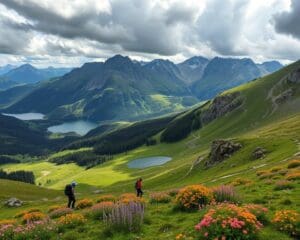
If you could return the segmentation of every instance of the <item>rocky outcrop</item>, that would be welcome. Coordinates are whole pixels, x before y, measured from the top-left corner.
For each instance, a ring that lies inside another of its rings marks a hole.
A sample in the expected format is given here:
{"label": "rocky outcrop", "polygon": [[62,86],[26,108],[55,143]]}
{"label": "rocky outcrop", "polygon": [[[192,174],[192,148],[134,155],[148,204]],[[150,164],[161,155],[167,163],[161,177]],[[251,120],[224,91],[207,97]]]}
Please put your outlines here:
{"label": "rocky outcrop", "polygon": [[19,207],[23,205],[23,202],[20,200],[16,198],[12,198],[8,199],[5,203],[6,206],[11,207]]}
{"label": "rocky outcrop", "polygon": [[209,159],[206,163],[206,166],[211,166],[223,161],[227,158],[228,158],[234,153],[239,150],[242,146],[240,143],[235,143],[231,141],[225,140],[216,140],[212,142],[210,156],[209,154]]}
{"label": "rocky outcrop", "polygon": [[242,99],[239,92],[235,92],[233,93],[224,95],[216,97],[208,108],[209,109],[204,110],[201,115],[201,120],[203,124],[206,124],[217,118],[222,116],[229,112],[230,112],[235,109],[242,104]]}
{"label": "rocky outcrop", "polygon": [[267,150],[261,147],[257,147],[252,153],[252,157],[256,160],[256,159],[260,159],[264,158],[266,153],[267,153]]}
{"label": "rocky outcrop", "polygon": [[279,104],[283,103],[289,100],[293,95],[293,91],[291,88],[283,92],[275,98],[275,102],[278,104]]}
{"label": "rocky outcrop", "polygon": [[288,75],[287,80],[292,83],[300,83],[300,68],[298,68],[298,69],[292,72]]}

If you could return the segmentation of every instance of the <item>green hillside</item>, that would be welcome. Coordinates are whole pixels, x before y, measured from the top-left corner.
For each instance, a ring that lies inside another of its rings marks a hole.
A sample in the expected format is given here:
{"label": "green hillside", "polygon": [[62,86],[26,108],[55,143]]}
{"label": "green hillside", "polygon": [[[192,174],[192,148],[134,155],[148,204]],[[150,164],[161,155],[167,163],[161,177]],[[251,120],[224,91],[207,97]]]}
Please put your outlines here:
{"label": "green hillside", "polygon": [[[82,138],[80,144],[71,145],[72,150],[65,150],[56,154],[63,156],[82,151],[97,152],[101,143],[116,145],[124,144],[123,136],[135,130],[134,138],[142,137],[147,133],[146,138],[154,139],[156,143],[152,145],[145,144],[131,150],[127,148],[123,151],[113,155],[113,159],[89,169],[75,165],[74,163],[58,165],[49,162],[53,156],[45,157],[44,161],[3,165],[4,170],[29,170],[35,173],[37,183],[49,188],[62,190],[67,183],[76,180],[79,184],[77,190],[79,199],[89,198],[95,202],[101,195],[110,193],[117,196],[127,192],[134,192],[133,185],[138,176],[144,180],[146,206],[144,223],[140,231],[130,233],[118,232],[117,228],[110,229],[103,221],[93,220],[82,209],[74,212],[86,215],[87,221],[84,225],[73,228],[66,228],[61,233],[62,239],[98,239],[175,239],[180,233],[187,237],[176,239],[206,239],[195,232],[194,227],[208,210],[205,208],[198,211],[181,211],[175,208],[174,197],[167,203],[151,203],[152,193],[159,190],[166,193],[170,190],[193,184],[203,184],[208,187],[214,187],[223,184],[232,185],[239,196],[240,206],[247,204],[260,204],[268,209],[264,226],[253,239],[294,239],[290,235],[283,232],[271,222],[276,212],[282,209],[300,211],[299,193],[300,109],[300,80],[299,76],[300,60],[274,73],[225,92],[213,100],[201,106],[171,117],[145,121],[104,132],[99,131],[99,135]],[[221,161],[212,163],[211,150],[212,142],[219,139],[224,139],[240,144],[241,148]],[[170,156],[173,160],[160,166],[141,169],[127,168],[128,161],[149,156]],[[253,158],[257,148],[264,149],[263,157]],[[32,204],[39,205],[44,214],[49,203]],[[9,211],[5,212],[5,218],[12,216]],[[99,141],[88,142],[95,138]],[[102,193],[94,193],[97,189]],[[156,123],[158,126],[155,132]],[[88,149],[81,149],[88,146]]]}

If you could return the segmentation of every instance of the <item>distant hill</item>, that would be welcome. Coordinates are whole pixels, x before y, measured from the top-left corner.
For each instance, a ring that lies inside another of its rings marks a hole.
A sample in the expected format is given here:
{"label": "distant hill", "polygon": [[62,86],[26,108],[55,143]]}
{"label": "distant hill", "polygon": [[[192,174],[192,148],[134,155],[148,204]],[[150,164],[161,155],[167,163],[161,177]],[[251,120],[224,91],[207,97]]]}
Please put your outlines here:
{"label": "distant hill", "polygon": [[192,85],[192,89],[195,95],[201,100],[205,100],[209,99],[226,90],[244,83],[267,74],[271,73],[281,68],[283,66],[277,62],[268,62],[258,65],[254,63],[251,59],[247,58],[241,59],[229,58],[225,58],[215,57],[207,64],[205,68],[201,77],[196,81]]}
{"label": "distant hill", "polygon": [[10,64],[8,64],[4,66],[0,66],[0,76],[7,73],[13,69],[17,68],[18,67]]}
{"label": "distant hill", "polygon": [[34,83],[45,80],[55,77],[61,76],[65,74],[71,70],[70,68],[55,68],[51,67],[43,69],[40,69],[36,68],[29,64],[24,64],[19,67],[15,68],[12,69],[4,74],[5,75],[0,76],[0,89],[6,89],[14,86],[32,83]]}

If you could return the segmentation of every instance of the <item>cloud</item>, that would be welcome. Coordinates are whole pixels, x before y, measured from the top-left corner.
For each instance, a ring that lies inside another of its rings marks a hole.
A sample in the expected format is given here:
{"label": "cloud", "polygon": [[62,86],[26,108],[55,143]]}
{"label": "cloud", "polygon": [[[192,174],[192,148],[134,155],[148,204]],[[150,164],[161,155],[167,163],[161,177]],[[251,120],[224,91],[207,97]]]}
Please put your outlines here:
{"label": "cloud", "polygon": [[287,34],[299,39],[300,39],[300,1],[298,0],[292,0],[291,3],[291,8],[289,11],[285,11],[274,15],[274,19],[275,27],[276,31],[279,33]]}
{"label": "cloud", "polygon": [[[215,0],[142,0],[43,0],[0,0],[0,53],[25,57],[23,59],[39,64],[49,64],[55,63],[55,57],[60,64],[75,62],[104,59],[115,54],[129,55],[138,59],[150,60],[154,58],[168,58],[172,60],[179,61],[194,55],[203,55],[207,57],[221,56],[242,57],[247,56],[257,60],[280,59],[288,61],[296,60],[300,53],[300,43],[297,25],[299,8],[299,2],[294,0],[290,7],[289,0],[225,0],[221,1]],[[41,60],[36,60],[35,56]]]}

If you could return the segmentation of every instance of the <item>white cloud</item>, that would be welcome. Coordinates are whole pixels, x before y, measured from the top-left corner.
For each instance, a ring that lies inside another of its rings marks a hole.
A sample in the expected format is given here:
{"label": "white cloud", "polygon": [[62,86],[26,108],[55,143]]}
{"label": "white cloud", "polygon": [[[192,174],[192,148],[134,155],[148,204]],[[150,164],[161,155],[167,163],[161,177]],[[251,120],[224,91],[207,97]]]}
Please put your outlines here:
{"label": "white cloud", "polygon": [[[13,59],[27,60],[39,65],[61,64],[72,65],[79,65],[84,61],[101,60],[116,54],[129,55],[133,58],[147,60],[155,58],[168,58],[175,61],[180,61],[195,54],[210,57],[217,55],[226,56],[247,56],[259,61],[274,59],[278,59],[286,62],[298,59],[300,55],[300,40],[296,37],[295,26],[288,27],[299,11],[298,4],[291,4],[291,0],[220,0],[188,0],[184,1],[178,0],[61,0],[54,1],[50,0],[0,0],[0,53],[6,54],[7,63]],[[2,57],[1,63],[5,62]]]}

